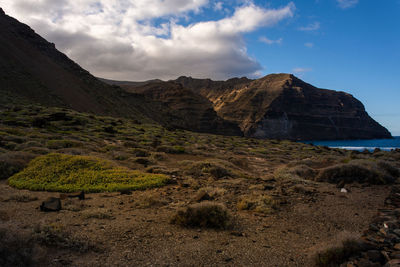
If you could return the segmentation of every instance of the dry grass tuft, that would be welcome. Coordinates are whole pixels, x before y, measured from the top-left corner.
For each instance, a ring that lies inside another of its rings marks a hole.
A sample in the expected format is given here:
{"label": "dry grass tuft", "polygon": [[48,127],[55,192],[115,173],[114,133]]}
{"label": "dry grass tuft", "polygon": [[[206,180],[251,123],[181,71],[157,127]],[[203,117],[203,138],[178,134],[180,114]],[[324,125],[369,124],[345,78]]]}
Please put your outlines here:
{"label": "dry grass tuft", "polygon": [[185,210],[178,211],[176,215],[172,218],[171,223],[187,227],[200,227],[205,228],[226,229],[231,226],[231,217],[228,211],[224,205],[218,203],[207,201],[202,202],[188,206]]}
{"label": "dry grass tuft", "polygon": [[327,245],[320,247],[314,258],[316,266],[324,267],[337,266],[349,259],[350,257],[355,255],[359,253],[364,249],[362,241],[359,239],[359,235],[357,234],[346,232],[342,232]]}
{"label": "dry grass tuft", "polygon": [[246,195],[241,198],[237,205],[238,210],[250,210],[261,213],[267,213],[265,214],[271,213],[275,210],[277,210],[279,206],[279,204],[273,197],[266,195]]}
{"label": "dry grass tuft", "polygon": [[8,229],[0,229],[0,266],[34,266],[38,263],[34,258],[35,251],[34,250],[34,245],[31,238],[24,236],[20,234],[13,233]]}
{"label": "dry grass tuft", "polygon": [[53,248],[56,247],[62,249],[67,249],[83,253],[90,251],[97,251],[98,247],[91,243],[88,238],[84,238],[82,237],[78,238],[74,236],[71,232],[67,231],[63,225],[52,223],[54,224],[36,225],[34,228],[32,236],[33,240],[38,243],[45,246]]}
{"label": "dry grass tuft", "polygon": [[386,162],[376,162],[364,160],[356,160],[349,163],[336,165],[322,169],[316,178],[317,181],[321,181],[333,183],[337,183],[342,181],[346,183],[350,183],[354,182],[374,184],[389,184],[394,182],[398,176],[399,173],[397,168]]}

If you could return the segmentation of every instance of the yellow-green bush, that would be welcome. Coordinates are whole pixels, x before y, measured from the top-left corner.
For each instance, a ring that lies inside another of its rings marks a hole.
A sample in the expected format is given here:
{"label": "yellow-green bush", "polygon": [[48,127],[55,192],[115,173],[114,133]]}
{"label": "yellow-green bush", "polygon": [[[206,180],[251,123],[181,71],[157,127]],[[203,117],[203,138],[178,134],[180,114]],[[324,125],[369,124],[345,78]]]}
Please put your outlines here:
{"label": "yellow-green bush", "polygon": [[82,190],[86,192],[95,192],[129,190],[139,190],[154,187],[163,186],[169,180],[168,176],[160,174],[152,174],[135,171],[122,167],[114,165],[112,162],[93,157],[85,156],[75,156],[55,153],[38,157],[30,162],[27,168],[9,178],[9,184],[17,188],[21,189],[68,192],[74,192]]}

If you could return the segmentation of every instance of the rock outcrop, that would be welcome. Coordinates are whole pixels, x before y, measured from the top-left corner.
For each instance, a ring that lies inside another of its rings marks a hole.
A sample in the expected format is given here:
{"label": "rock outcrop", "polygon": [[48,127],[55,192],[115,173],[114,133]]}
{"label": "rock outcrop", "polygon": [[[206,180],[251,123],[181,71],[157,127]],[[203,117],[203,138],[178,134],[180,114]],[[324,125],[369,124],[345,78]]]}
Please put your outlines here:
{"label": "rock outcrop", "polygon": [[206,98],[189,89],[183,87],[181,84],[173,82],[150,82],[150,83],[138,86],[126,85],[120,85],[129,92],[143,95],[148,98],[163,105],[164,119],[162,123],[175,128],[187,129],[198,132],[203,132],[228,135],[241,135],[241,130],[236,124],[225,120],[219,117],[213,108],[212,103]]}
{"label": "rock outcrop", "polygon": [[176,81],[208,98],[213,104],[214,108],[219,116],[229,121],[237,122],[245,136],[260,138],[270,138],[300,140],[318,140],[391,138],[391,134],[368,115],[362,103],[349,94],[332,90],[320,89],[306,83],[290,74],[272,74],[256,80],[232,79],[225,82],[214,82],[207,80],[200,81],[195,79],[180,77]]}

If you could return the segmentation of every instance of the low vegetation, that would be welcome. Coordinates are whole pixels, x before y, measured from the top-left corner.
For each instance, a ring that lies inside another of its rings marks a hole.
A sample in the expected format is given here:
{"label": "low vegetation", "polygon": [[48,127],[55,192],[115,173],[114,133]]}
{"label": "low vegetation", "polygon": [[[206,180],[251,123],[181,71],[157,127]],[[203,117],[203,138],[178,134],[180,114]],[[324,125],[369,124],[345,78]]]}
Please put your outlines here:
{"label": "low vegetation", "polygon": [[176,215],[172,218],[171,222],[175,224],[187,227],[198,227],[207,228],[226,229],[231,226],[231,216],[224,205],[213,202],[205,201],[203,202],[194,204],[189,206],[184,210],[179,210]]}
{"label": "low vegetation", "polygon": [[33,241],[28,237],[20,234],[12,233],[9,229],[1,228],[0,231],[0,266],[35,266],[38,262],[34,258],[35,253]]}
{"label": "low vegetation", "polygon": [[72,233],[66,230],[62,224],[48,224],[36,225],[34,229],[33,228],[32,238],[35,242],[44,246],[54,248],[67,249],[77,251],[79,252],[96,251],[100,249],[89,240],[83,237],[79,238],[75,237]]}
{"label": "low vegetation", "polygon": [[385,162],[380,162],[368,161],[364,160],[362,161],[352,161],[348,163],[344,164],[340,164],[328,167],[321,170],[316,178],[317,181],[321,181],[333,183],[337,183],[342,181],[346,183],[350,183],[354,182],[374,184],[387,184],[392,183],[399,177],[398,169],[390,164]]}
{"label": "low vegetation", "polygon": [[161,186],[167,183],[168,177],[161,174],[151,174],[138,171],[133,171],[123,167],[115,166],[112,162],[93,157],[85,156],[78,156],[59,154],[50,154],[38,157],[31,161],[26,169],[13,176],[9,179],[9,184],[17,188],[22,189],[50,191],[71,192],[83,191],[89,192],[119,191],[124,190],[137,190]]}
{"label": "low vegetation", "polygon": [[320,248],[315,257],[315,262],[316,266],[323,267],[331,267],[338,266],[342,263],[349,259],[350,257],[355,255],[364,250],[362,242],[359,239],[357,235],[352,234],[345,232],[343,232],[334,239],[330,245]]}
{"label": "low vegetation", "polygon": [[279,205],[278,201],[273,198],[273,197],[266,195],[248,195],[241,197],[241,198],[237,205],[238,210],[250,210],[261,213],[270,213],[278,209]]}
{"label": "low vegetation", "polygon": [[0,180],[2,179],[6,179],[13,175],[14,174],[22,170],[28,163],[31,159],[35,157],[33,154],[24,152],[9,152],[11,153],[4,154],[0,154]]}

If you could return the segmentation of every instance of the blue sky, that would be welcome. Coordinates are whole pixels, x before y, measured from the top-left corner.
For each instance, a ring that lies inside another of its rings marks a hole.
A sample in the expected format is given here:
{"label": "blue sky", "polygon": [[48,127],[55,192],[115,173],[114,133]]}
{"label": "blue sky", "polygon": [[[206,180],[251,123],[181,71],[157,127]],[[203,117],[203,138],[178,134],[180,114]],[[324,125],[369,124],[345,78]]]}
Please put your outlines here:
{"label": "blue sky", "polygon": [[[249,53],[258,59],[264,68],[263,73],[286,72],[294,72],[296,67],[305,71],[296,74],[306,81],[318,87],[347,91],[363,102],[371,116],[389,129],[393,135],[400,135],[400,17],[400,1],[366,1],[361,0],[355,5],[346,9],[341,9],[335,1],[321,0],[319,1],[295,1],[296,7],[296,15],[288,22],[277,27],[266,29],[260,29],[247,36]],[[273,40],[283,39],[280,44],[267,45],[255,41],[259,35],[264,35]],[[302,31],[298,28],[314,24],[319,25],[318,29],[307,31]],[[283,1],[273,1],[278,4]]]}
{"label": "blue sky", "polygon": [[346,91],[362,101],[371,116],[390,130],[393,135],[400,135],[400,89],[397,81],[400,77],[400,18],[400,0],[373,1],[369,0],[274,0],[268,1],[252,0],[127,0],[123,1],[109,0],[61,0],[2,0],[0,4],[6,13],[29,25],[37,32],[56,45],[59,49],[96,76],[122,80],[173,79],[181,75],[203,78],[225,79],[237,76],[260,77],[270,73],[291,73],[318,87]]}

